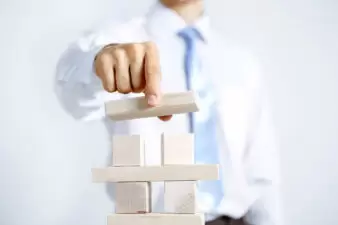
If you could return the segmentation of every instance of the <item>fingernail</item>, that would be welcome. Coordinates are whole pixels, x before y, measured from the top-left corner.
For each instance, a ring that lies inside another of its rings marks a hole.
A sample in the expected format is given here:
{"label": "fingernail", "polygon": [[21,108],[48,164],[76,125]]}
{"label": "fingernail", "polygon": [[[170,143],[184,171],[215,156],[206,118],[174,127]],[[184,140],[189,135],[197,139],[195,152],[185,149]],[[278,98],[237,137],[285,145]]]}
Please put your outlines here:
{"label": "fingernail", "polygon": [[149,95],[147,99],[149,105],[153,106],[157,104],[157,97],[154,95]]}

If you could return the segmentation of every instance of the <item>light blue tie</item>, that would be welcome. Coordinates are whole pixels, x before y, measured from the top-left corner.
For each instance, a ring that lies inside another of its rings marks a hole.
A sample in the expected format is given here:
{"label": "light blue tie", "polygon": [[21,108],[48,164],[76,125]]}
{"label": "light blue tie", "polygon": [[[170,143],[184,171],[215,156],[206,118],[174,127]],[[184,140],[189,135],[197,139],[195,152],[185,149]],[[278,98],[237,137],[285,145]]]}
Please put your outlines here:
{"label": "light blue tie", "polygon": [[[220,164],[219,158],[219,153],[217,137],[217,115],[215,99],[208,77],[200,73],[201,63],[197,57],[196,50],[196,43],[199,41],[203,41],[203,38],[195,28],[189,27],[179,32],[179,36],[183,38],[186,48],[184,66],[187,82],[187,90],[194,90],[197,94],[200,106],[200,111],[196,113],[189,113],[190,125],[190,132],[193,132],[195,136],[195,162],[205,164]],[[203,199],[207,195],[209,199],[204,203],[210,206],[208,210],[210,214],[216,209],[223,197],[223,186],[221,180],[217,180],[213,181],[202,181],[198,183],[199,196]],[[223,177],[221,173],[219,177]]]}

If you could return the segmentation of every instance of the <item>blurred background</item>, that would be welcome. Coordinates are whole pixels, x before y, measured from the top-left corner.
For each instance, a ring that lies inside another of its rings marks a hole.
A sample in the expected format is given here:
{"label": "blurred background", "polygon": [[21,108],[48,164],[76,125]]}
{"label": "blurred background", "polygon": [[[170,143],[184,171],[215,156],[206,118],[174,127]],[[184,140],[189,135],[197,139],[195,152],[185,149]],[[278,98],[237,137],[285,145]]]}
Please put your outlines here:
{"label": "blurred background", "polygon": [[[105,165],[107,150],[110,144],[106,131],[101,122],[93,122],[85,124],[75,121],[64,112],[57,101],[53,88],[55,66],[59,56],[69,43],[87,29],[106,17],[125,19],[145,13],[154,0],[94,0],[60,0],[56,1],[44,0],[0,0],[0,103],[0,225],[82,225],[105,224],[107,214],[111,212],[111,205],[104,189],[104,184],[91,184],[90,170],[94,166]],[[214,27],[225,35],[237,40],[244,46],[255,53],[261,63],[268,81],[281,154],[284,213],[287,225],[297,225],[338,224],[338,61],[338,0],[257,0],[215,1],[208,0],[207,5]]]}

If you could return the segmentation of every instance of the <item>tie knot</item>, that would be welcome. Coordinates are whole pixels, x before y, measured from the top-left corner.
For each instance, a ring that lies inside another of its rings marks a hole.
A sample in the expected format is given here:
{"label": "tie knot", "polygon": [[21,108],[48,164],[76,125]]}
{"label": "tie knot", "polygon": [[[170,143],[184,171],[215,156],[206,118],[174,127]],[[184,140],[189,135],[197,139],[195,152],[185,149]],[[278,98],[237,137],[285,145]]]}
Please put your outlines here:
{"label": "tie knot", "polygon": [[179,32],[178,35],[186,40],[192,41],[193,40],[200,39],[198,40],[203,40],[203,38],[201,34],[196,28],[192,27],[188,27],[184,29]]}

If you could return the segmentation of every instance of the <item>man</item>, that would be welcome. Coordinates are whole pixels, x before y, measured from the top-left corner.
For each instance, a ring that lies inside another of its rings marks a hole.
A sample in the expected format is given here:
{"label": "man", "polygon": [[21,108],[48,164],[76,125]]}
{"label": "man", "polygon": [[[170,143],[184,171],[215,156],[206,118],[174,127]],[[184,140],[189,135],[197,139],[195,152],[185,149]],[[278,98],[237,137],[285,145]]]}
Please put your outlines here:
{"label": "man", "polygon": [[[210,29],[202,0],[162,0],[155,5],[146,16],[121,24],[110,23],[83,37],[70,46],[59,62],[56,85],[58,96],[66,110],[77,119],[87,120],[103,119],[110,133],[141,134],[148,138],[152,135],[163,132],[194,132],[196,141],[196,161],[203,163],[221,163],[221,183],[217,182],[201,184],[199,188],[199,205],[206,212],[208,225],[246,224],[263,225],[274,225],[281,224],[278,206],[278,168],[277,153],[262,82],[257,65],[253,57],[230,42],[222,43],[219,37]],[[145,94],[149,107],[153,107],[160,103],[162,93],[187,91],[191,89],[196,92],[201,102],[201,111],[193,114],[168,115],[158,118],[140,119],[113,123],[104,117],[104,101]],[[157,164],[161,161],[156,143],[147,147],[147,164]],[[163,186],[155,184],[153,188],[155,196],[160,196]],[[160,200],[155,197],[152,204],[157,205]]]}

